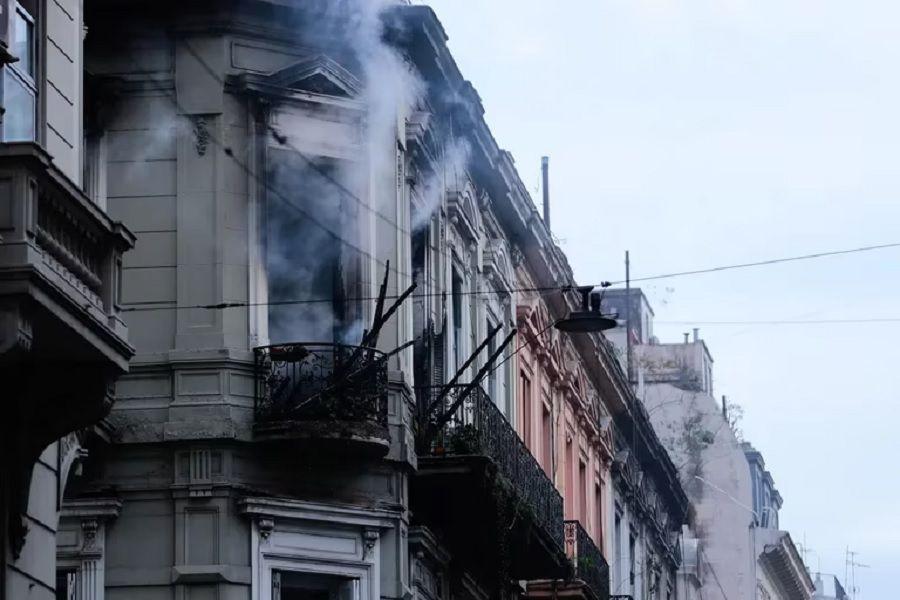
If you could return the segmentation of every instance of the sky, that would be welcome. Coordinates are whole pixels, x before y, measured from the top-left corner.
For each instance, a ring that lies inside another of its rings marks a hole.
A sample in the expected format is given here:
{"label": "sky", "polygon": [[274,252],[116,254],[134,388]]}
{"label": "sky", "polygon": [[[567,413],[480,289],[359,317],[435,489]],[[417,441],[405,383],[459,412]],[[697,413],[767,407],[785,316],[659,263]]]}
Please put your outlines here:
{"label": "sky", "polygon": [[[501,146],[511,151],[527,188],[539,200],[540,156],[550,156],[552,227],[582,284],[624,279],[624,251],[629,249],[635,277],[900,241],[900,3],[868,0],[572,0],[418,0],[432,6],[443,23],[460,68],[482,96],[488,122]],[[761,451],[784,499],[780,525],[810,549],[806,560],[813,569],[845,577],[845,548],[858,552],[857,599],[894,599],[900,564],[898,397],[900,393],[900,323],[756,325],[713,325],[708,322],[900,317],[900,247],[821,259],[649,282],[642,286],[656,312],[655,334],[663,341],[675,341],[696,325],[715,358],[715,392],[744,407],[743,436]]]}

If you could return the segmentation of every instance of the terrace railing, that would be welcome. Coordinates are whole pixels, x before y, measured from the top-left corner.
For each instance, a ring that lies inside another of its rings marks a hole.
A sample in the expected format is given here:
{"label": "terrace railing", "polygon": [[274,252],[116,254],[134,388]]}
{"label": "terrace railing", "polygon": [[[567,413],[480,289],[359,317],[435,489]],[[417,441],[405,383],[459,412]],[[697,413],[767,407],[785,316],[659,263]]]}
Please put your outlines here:
{"label": "terrace railing", "polygon": [[567,556],[572,560],[575,579],[583,582],[591,591],[598,600],[607,600],[609,596],[609,567],[600,550],[593,541],[587,532],[577,520],[565,521],[565,539]]}
{"label": "terrace railing", "polygon": [[[459,407],[443,427],[439,427],[422,451],[432,456],[463,455],[482,455],[490,459],[496,466],[499,473],[510,483],[517,494],[530,509],[536,523],[559,548],[563,550],[563,500],[556,488],[509,422],[480,386],[470,388],[464,384],[453,387],[439,402],[438,415],[447,411],[462,394],[467,394]],[[422,389],[418,390],[419,402],[431,406],[439,396],[441,387]]]}
{"label": "terrace railing", "polygon": [[294,343],[255,348],[255,354],[257,379],[255,405],[255,417],[258,424],[292,421],[367,423],[387,429],[388,378],[387,361],[384,354],[374,349],[333,343]]}

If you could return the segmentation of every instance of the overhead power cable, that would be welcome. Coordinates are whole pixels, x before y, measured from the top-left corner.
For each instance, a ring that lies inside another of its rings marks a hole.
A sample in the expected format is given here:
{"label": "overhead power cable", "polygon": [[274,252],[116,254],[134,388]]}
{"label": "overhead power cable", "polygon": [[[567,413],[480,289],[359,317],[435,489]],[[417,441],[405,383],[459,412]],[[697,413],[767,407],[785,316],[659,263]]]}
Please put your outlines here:
{"label": "overhead power cable", "polygon": [[[840,255],[900,247],[900,242],[889,243],[758,261],[632,278],[631,283],[664,279],[770,265]],[[273,196],[327,232],[338,241],[373,261],[380,266],[388,268],[400,276],[411,280],[411,275],[393,267],[327,227],[307,211],[279,193],[271,184],[238,159],[230,148],[226,146],[213,134],[209,133],[210,141],[221,148],[244,172],[267,190]],[[151,310],[180,310],[199,309],[216,310],[239,307],[285,305],[319,303],[330,303],[334,300],[330,298],[298,299],[268,302],[227,302],[211,304],[184,306],[157,306],[125,307],[122,312],[135,312]],[[307,160],[308,164],[335,185],[343,193],[380,218],[387,218],[363,201],[287,141],[286,137],[271,126],[266,126],[279,144],[285,145]],[[184,46],[211,76],[224,85],[224,81],[188,42],[184,40]],[[535,292],[542,293],[575,289],[572,285],[509,289],[502,292]],[[180,113],[187,114],[172,92],[162,87],[154,77],[148,76],[158,91],[166,95]],[[498,290],[462,292],[462,295],[486,295],[502,293]],[[347,298],[347,300],[362,301],[377,300],[375,297]],[[417,294],[413,297],[439,296],[443,293]],[[387,220],[397,231],[404,231],[395,222]],[[611,282],[612,285],[625,284],[625,280]],[[398,296],[389,296],[385,299],[396,299]]]}
{"label": "overhead power cable", "polygon": [[836,319],[801,319],[793,320],[789,319],[777,320],[745,320],[723,321],[705,321],[701,320],[693,321],[689,320],[677,321],[653,321],[657,324],[672,325],[677,325],[728,326],[732,325],[736,326],[749,325],[807,325],[830,324],[853,324],[876,323],[895,323],[900,322],[900,317],[886,317],[884,318],[858,318]]}
{"label": "overhead power cable", "polygon": [[[771,265],[775,264],[819,258],[838,255],[871,251],[896,247],[900,247],[900,242],[887,243],[841,250],[829,251],[810,254],[745,263],[694,270],[678,272],[629,279],[631,283],[661,279],[666,279],[684,276],[711,273],[729,270]],[[615,285],[627,283],[625,280],[611,282]]]}
{"label": "overhead power cable", "polygon": [[[631,282],[672,278],[684,275],[719,272],[727,270],[770,265],[802,260],[863,252],[900,247],[900,242],[825,252],[730,265],[632,279]],[[307,298],[265,302],[229,302],[214,304],[175,306],[130,307],[122,310],[128,312],[148,310],[225,309],[229,308],[320,303],[333,303],[333,298]],[[541,286],[512,288],[504,291],[523,293],[538,293],[573,290],[576,286],[565,285],[561,286]],[[462,296],[498,294],[498,290],[477,290],[457,292]],[[444,292],[424,293],[412,294],[412,298],[437,297],[442,296]],[[377,297],[365,297],[347,298],[348,301],[375,301]],[[386,300],[396,299],[398,296],[385,296]],[[621,284],[625,281],[617,281],[612,284]],[[595,284],[591,287],[601,287],[601,284]],[[701,324],[701,321],[687,323]],[[736,321],[727,324],[741,324]],[[674,324],[680,322],[668,322]]]}
{"label": "overhead power cable", "polygon": [[[237,158],[231,148],[227,146],[211,131],[207,131],[208,139],[212,144],[221,148],[245,174],[265,188],[267,193],[304,217],[327,233],[337,241],[373,261],[380,266],[389,269],[397,275],[404,278],[411,279],[411,275],[401,271],[375,256],[361,247],[345,238],[335,231],[324,224],[315,216],[286,197],[273,187],[267,179],[258,175],[248,165]],[[190,114],[176,98],[173,90],[166,89],[158,79],[151,75],[147,75],[147,79],[155,89],[169,99],[179,114]],[[228,308],[224,304],[184,308]],[[133,67],[138,71],[138,66],[134,60],[130,60]],[[327,300],[316,300],[321,303]],[[354,196],[357,201],[361,201]],[[126,312],[130,310],[126,308]]]}

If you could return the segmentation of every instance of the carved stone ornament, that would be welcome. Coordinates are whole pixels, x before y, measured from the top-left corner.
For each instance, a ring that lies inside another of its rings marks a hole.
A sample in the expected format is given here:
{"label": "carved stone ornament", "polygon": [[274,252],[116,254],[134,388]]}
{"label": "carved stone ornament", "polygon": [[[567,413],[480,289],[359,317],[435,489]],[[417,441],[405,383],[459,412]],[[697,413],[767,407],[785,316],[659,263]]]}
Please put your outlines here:
{"label": "carved stone ornament", "polygon": [[257,523],[260,536],[264,542],[268,542],[275,525],[274,519],[265,517],[260,517]]}
{"label": "carved stone ornament", "polygon": [[96,519],[83,519],[81,524],[83,535],[83,543],[82,545],[83,551],[92,551],[96,549],[97,541],[97,535],[99,524]]}
{"label": "carved stone ornament", "polygon": [[209,143],[211,138],[208,127],[207,117],[202,115],[193,117],[193,127],[194,143],[198,156],[205,156],[208,148]]}
{"label": "carved stone ornament", "polygon": [[366,558],[370,557],[380,537],[378,530],[367,529],[364,534],[364,550],[363,557]]}

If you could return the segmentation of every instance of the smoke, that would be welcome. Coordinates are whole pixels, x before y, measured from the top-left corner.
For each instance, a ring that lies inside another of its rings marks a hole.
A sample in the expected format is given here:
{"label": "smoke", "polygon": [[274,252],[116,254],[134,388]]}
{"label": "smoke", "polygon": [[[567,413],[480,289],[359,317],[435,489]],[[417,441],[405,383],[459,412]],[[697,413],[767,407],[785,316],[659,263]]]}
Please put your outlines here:
{"label": "smoke", "polygon": [[464,180],[471,151],[471,147],[465,139],[454,138],[445,146],[438,162],[434,169],[419,186],[419,196],[421,203],[412,217],[411,228],[414,233],[427,225],[435,211],[441,207],[448,190],[458,191]]}
{"label": "smoke", "polygon": [[364,326],[356,297],[365,296],[358,280],[364,258],[353,246],[360,246],[362,223],[369,219],[368,211],[378,211],[389,217],[396,202],[396,143],[405,115],[419,103],[425,89],[421,79],[400,53],[385,41],[385,10],[398,3],[393,0],[313,0],[300,9],[295,27],[300,46],[323,53],[355,72],[364,85],[359,100],[366,112],[361,133],[365,155],[358,160],[324,160],[309,156],[299,157],[292,151],[272,152],[267,178],[277,197],[268,202],[266,253],[269,287],[269,334],[271,343],[306,341],[360,343]]}
{"label": "smoke", "polygon": [[346,250],[338,237],[345,228],[352,229],[354,224],[348,221],[353,212],[345,211],[339,196],[332,191],[333,182],[328,178],[339,176],[335,162],[311,163],[290,151],[270,151],[268,179],[279,199],[268,203],[266,239],[266,257],[269,286],[269,322],[270,338],[273,343],[330,341],[343,330],[346,306],[342,306],[339,290],[343,289],[345,276],[353,273],[356,256]]}
{"label": "smoke", "polygon": [[[333,341],[359,344],[365,324],[360,319],[361,309],[341,300],[341,294],[353,297],[370,296],[359,282],[363,258],[352,246],[359,246],[363,226],[374,218],[377,230],[384,232],[384,220],[397,221],[398,186],[402,185],[397,141],[404,139],[406,116],[421,108],[427,90],[423,79],[403,55],[385,39],[388,33],[394,34],[403,26],[389,10],[404,0],[312,0],[299,10],[296,27],[298,45],[327,55],[355,73],[363,83],[359,101],[365,110],[361,147],[365,155],[358,160],[328,160],[329,177],[323,177],[301,161],[286,159],[267,173],[273,186],[323,223],[332,231],[278,209],[270,210],[266,253],[269,272],[270,301],[332,296],[335,302],[316,302],[269,306],[270,336],[272,343],[294,341]],[[442,204],[446,191],[461,181],[470,152],[467,142],[450,140],[434,169],[418,189],[424,207],[413,216],[412,229],[419,229]],[[355,197],[345,192],[353,189]]]}

